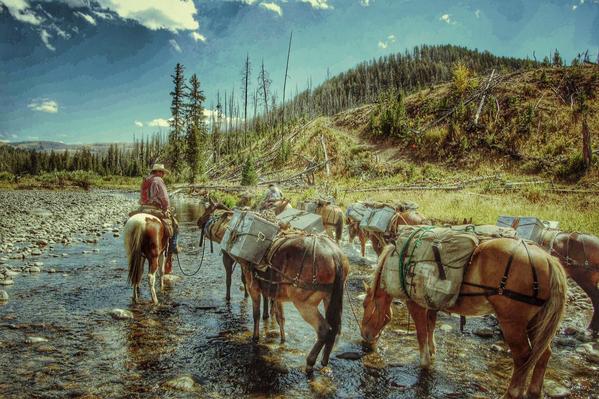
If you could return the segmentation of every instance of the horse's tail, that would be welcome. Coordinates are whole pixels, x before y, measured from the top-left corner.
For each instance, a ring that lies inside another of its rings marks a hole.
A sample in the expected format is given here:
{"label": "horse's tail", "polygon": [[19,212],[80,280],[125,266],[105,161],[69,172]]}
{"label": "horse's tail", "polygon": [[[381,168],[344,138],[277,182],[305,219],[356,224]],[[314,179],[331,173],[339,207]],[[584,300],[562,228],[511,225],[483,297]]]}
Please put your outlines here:
{"label": "horse's tail", "polygon": [[337,336],[341,331],[342,314],[343,306],[343,299],[345,279],[345,271],[350,269],[347,258],[338,250],[337,250],[334,257],[335,261],[335,278],[333,284],[330,301],[326,313],[326,319],[331,329],[325,339],[325,343],[334,343]]}
{"label": "horse's tail", "polygon": [[128,282],[132,285],[138,285],[141,281],[143,273],[144,258],[142,252],[142,245],[144,234],[144,220],[137,218],[130,218],[125,227],[125,247],[128,257]]}
{"label": "horse's tail", "polygon": [[535,316],[531,322],[534,335],[530,357],[524,365],[522,371],[528,373],[538,361],[549,346],[558,329],[562,319],[567,299],[567,279],[564,271],[558,260],[551,256],[546,255],[550,273],[549,288],[550,296],[541,309]]}
{"label": "horse's tail", "polygon": [[343,211],[339,208],[339,213],[337,218],[337,222],[335,226],[336,230],[336,236],[335,234],[336,240],[339,242],[341,240],[343,232],[344,224],[344,218]]}

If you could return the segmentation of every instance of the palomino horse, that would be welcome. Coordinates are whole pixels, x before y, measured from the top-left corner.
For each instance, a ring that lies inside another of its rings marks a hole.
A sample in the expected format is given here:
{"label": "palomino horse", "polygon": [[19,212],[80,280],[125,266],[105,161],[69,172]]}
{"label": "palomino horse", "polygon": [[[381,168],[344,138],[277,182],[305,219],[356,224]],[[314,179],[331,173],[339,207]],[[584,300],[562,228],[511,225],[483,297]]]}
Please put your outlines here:
{"label": "palomino horse", "polygon": [[338,206],[330,204],[319,204],[316,209],[315,213],[321,216],[325,228],[330,237],[333,238],[331,231],[333,228],[335,231],[334,237],[338,245],[342,237],[344,224],[344,213],[342,209]]}
{"label": "palomino horse", "polygon": [[[513,362],[512,377],[504,398],[523,398],[526,390],[527,375],[533,370],[531,381],[527,391],[528,398],[541,398],[546,366],[551,354],[551,342],[558,329],[565,309],[567,285],[566,277],[557,260],[538,247],[513,239],[499,238],[484,242],[477,247],[465,272],[463,283],[457,303],[445,311],[462,315],[479,316],[494,313],[502,330],[504,338],[511,350]],[[364,315],[361,325],[362,336],[367,344],[374,345],[378,339],[382,330],[392,317],[391,303],[393,298],[380,284],[386,259],[396,248],[389,244],[380,256],[372,287],[368,287],[364,303]],[[408,299],[407,306],[415,323],[420,352],[420,363],[423,368],[428,368],[435,351],[434,330],[437,312],[425,308]]]}
{"label": "palomino horse", "polygon": [[[254,342],[259,340],[260,308],[261,294],[273,299],[276,319],[279,325],[281,342],[285,342],[284,320],[282,302],[291,301],[298,310],[303,319],[313,327],[317,334],[317,340],[307,358],[307,366],[312,367],[324,346],[321,364],[326,365],[337,336],[340,332],[344,285],[349,269],[349,265],[346,257],[335,243],[324,235],[310,235],[299,231],[288,234],[281,234],[274,242],[267,256],[269,262],[267,271],[261,273],[251,264],[241,259],[234,258],[241,266],[253,305],[253,318],[254,322],[253,335]],[[204,213],[198,220],[198,226],[203,229],[217,210],[226,208],[210,201]],[[212,239],[221,243],[225,229],[219,230]],[[317,307],[324,301],[325,316],[324,318]]]}
{"label": "palomino horse", "polygon": [[127,220],[124,230],[124,240],[125,248],[128,258],[128,280],[133,288],[133,302],[139,303],[140,287],[139,288],[143,273],[143,266],[147,259],[149,264],[148,282],[150,289],[153,303],[158,305],[158,301],[154,285],[156,278],[155,273],[160,269],[160,286],[161,292],[164,288],[164,283],[163,279],[165,272],[165,266],[169,271],[171,268],[172,254],[165,254],[167,251],[169,239],[167,231],[160,219],[150,214],[140,213],[132,216]]}
{"label": "palomino horse", "polygon": [[599,333],[599,237],[588,234],[562,232],[554,229],[545,229],[540,236],[539,244],[551,254],[557,257],[569,276],[582,288],[592,301],[594,312],[589,327],[595,334]]}

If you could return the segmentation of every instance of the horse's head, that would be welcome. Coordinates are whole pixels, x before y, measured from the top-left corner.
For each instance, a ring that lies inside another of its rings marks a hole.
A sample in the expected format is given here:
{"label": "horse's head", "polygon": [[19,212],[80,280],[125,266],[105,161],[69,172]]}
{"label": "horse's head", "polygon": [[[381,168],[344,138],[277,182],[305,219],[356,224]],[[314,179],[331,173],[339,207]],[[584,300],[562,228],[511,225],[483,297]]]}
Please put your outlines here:
{"label": "horse's head", "polygon": [[370,347],[375,346],[384,327],[390,322],[392,315],[391,302],[393,298],[382,289],[378,288],[380,277],[376,276],[374,286],[370,287],[365,283],[366,294],[363,305],[364,311],[361,327],[361,334],[365,344]]}
{"label": "horse's head", "polygon": [[211,197],[208,197],[208,201],[204,203],[200,204],[200,215],[198,219],[197,224],[200,229],[203,229],[206,224],[210,218],[216,210],[221,209],[230,210],[227,207],[217,202],[214,202]]}

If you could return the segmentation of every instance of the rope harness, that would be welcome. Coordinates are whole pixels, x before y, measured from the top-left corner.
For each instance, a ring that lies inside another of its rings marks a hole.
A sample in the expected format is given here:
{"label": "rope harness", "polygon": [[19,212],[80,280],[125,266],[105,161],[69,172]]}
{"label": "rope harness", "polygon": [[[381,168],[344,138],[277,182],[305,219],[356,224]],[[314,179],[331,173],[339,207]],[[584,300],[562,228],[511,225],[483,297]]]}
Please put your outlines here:
{"label": "rope harness", "polygon": [[[584,234],[576,232],[567,233],[558,231],[552,232],[549,230],[545,230],[542,235],[539,244],[548,250],[550,254],[556,257],[568,267],[580,267],[587,271],[594,271],[599,269],[599,264],[594,264],[590,262],[588,258],[584,241]],[[582,249],[583,263],[577,263],[576,260],[570,257],[571,245],[571,241],[580,242]],[[554,245],[557,237],[564,234],[568,234],[566,245],[566,252],[565,256],[554,248]],[[545,235],[550,232],[553,233],[549,242],[546,242]]]}

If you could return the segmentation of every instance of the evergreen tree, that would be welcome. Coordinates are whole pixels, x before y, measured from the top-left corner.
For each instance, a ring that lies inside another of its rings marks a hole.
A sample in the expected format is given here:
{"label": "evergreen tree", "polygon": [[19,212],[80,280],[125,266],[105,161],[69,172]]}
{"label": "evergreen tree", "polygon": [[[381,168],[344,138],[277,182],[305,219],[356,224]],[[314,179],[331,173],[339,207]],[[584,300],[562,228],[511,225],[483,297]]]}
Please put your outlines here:
{"label": "evergreen tree", "polygon": [[563,66],[563,61],[559,52],[556,48],[552,58],[552,63],[554,67],[559,67]]}
{"label": "evergreen tree", "polygon": [[205,98],[200,88],[200,82],[196,74],[193,74],[190,80],[189,90],[187,96],[188,101],[186,105],[187,109],[187,122],[186,145],[186,161],[190,168],[190,182],[194,183],[196,174],[202,173],[203,160],[201,158],[206,140],[203,104]]}
{"label": "evergreen tree", "polygon": [[170,94],[172,98],[171,105],[171,114],[172,118],[170,121],[171,130],[169,134],[169,139],[168,160],[174,173],[180,172],[183,166],[183,151],[184,113],[184,101],[185,93],[184,68],[182,64],[177,63],[175,69],[175,74],[171,76],[174,87]]}

